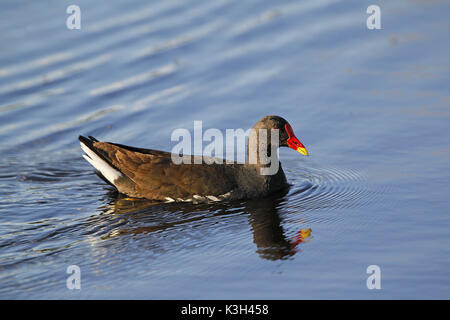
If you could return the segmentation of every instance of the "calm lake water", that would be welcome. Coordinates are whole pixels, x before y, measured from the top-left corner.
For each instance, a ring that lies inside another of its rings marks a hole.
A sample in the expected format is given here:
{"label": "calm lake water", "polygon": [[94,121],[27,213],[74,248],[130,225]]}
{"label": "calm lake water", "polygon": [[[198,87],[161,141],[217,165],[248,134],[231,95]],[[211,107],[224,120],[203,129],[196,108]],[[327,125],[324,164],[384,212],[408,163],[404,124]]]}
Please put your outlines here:
{"label": "calm lake water", "polygon": [[[335,0],[273,1],[76,1],[81,9],[81,30],[68,30],[66,25],[68,1],[3,1],[0,9],[0,298],[78,298],[311,299],[319,298],[344,299],[450,298],[450,174],[449,1],[380,1],[382,30],[366,29],[367,8],[373,1],[339,1]],[[175,128],[193,129],[194,119],[203,121],[203,128],[250,128],[260,117],[271,113],[286,117],[311,154],[308,158],[288,149],[279,150],[283,168],[292,187],[287,194],[261,200],[199,205],[126,200],[95,176],[93,168],[83,159],[77,136],[81,134],[119,143],[168,151],[175,145],[169,138]],[[67,266],[78,265],[81,271],[81,291],[66,288]],[[370,264],[381,268],[381,290],[369,290],[366,284]],[[303,242],[296,241],[299,231],[311,231]]]}

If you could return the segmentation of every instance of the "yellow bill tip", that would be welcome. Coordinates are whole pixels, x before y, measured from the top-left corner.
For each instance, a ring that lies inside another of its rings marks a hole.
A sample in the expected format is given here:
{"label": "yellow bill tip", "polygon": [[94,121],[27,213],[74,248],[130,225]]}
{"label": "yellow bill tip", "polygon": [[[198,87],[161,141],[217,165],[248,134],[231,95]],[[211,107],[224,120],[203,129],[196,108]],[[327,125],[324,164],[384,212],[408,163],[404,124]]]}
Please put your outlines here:
{"label": "yellow bill tip", "polygon": [[310,237],[312,229],[311,231],[311,228],[306,228],[308,229],[301,229],[300,231],[300,235],[304,238]]}
{"label": "yellow bill tip", "polygon": [[297,150],[298,152],[306,156],[310,155],[309,154],[307,150],[305,149],[307,148],[298,147]]}

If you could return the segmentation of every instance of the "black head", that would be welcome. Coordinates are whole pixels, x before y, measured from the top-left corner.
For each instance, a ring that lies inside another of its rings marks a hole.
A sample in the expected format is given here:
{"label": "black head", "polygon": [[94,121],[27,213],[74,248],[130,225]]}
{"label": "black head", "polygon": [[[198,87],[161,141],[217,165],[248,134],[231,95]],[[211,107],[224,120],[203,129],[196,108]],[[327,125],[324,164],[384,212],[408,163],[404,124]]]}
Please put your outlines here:
{"label": "black head", "polygon": [[255,129],[278,130],[279,134],[279,147],[288,147],[297,151],[304,155],[309,155],[306,149],[304,146],[298,139],[295,135],[291,126],[285,119],[279,116],[274,115],[270,115],[264,117],[257,122],[252,128]]}

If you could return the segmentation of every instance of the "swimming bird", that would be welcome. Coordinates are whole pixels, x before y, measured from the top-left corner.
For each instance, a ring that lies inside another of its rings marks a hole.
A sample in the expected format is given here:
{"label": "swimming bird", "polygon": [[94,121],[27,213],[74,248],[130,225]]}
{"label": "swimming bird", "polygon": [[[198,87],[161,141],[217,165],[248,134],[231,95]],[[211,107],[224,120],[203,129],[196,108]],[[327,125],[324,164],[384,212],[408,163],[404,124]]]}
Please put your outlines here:
{"label": "swimming bird", "polygon": [[253,126],[248,140],[247,151],[248,158],[245,163],[222,163],[201,161],[200,165],[195,163],[199,160],[206,160],[200,156],[185,156],[189,161],[178,164],[173,161],[173,155],[169,152],[133,147],[111,142],[101,142],[91,136],[87,137],[79,136],[81,147],[85,153],[83,157],[97,170],[97,174],[108,183],[116,188],[118,192],[125,194],[130,197],[169,202],[192,202],[196,203],[215,201],[262,198],[287,188],[288,184],[284,173],[278,158],[278,147],[288,147],[297,151],[304,155],[308,155],[306,148],[296,137],[290,124],[280,116],[264,116]]}

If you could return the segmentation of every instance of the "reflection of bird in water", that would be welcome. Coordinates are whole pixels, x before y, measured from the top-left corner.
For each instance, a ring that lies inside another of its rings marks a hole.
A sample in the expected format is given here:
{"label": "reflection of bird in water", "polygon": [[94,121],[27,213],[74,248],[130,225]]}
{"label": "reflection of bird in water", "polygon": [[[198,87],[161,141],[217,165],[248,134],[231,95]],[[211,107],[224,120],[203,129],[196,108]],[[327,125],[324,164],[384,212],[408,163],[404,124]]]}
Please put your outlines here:
{"label": "reflection of bird in water", "polygon": [[293,255],[298,252],[297,246],[306,240],[310,237],[311,229],[301,229],[291,241],[286,238],[285,233],[281,224],[281,219],[278,210],[278,206],[280,206],[283,198],[272,197],[256,201],[248,201],[245,209],[250,215],[250,223],[252,227],[253,235],[253,240],[257,247],[257,252],[262,258],[270,260],[276,260],[286,258]]}
{"label": "reflection of bird in water", "polygon": [[[189,224],[195,222],[204,221],[221,216],[228,217],[236,213],[236,204],[241,208],[243,204],[243,214],[247,213],[253,234],[253,241],[256,245],[256,251],[261,258],[271,260],[286,259],[300,251],[298,245],[309,240],[311,229],[300,229],[291,241],[286,237],[278,210],[282,206],[285,199],[279,194],[265,199],[253,200],[237,203],[229,202],[195,205],[187,203],[163,203],[131,198],[115,193],[111,193],[110,205],[103,208],[106,214],[120,214],[125,216],[131,214],[130,218],[140,226],[115,230],[109,234],[109,237],[130,234],[152,233]],[[161,211],[170,212],[176,212],[177,219],[168,220],[161,215]],[[141,226],[142,221],[152,224]],[[209,235],[205,231],[205,237]]]}

